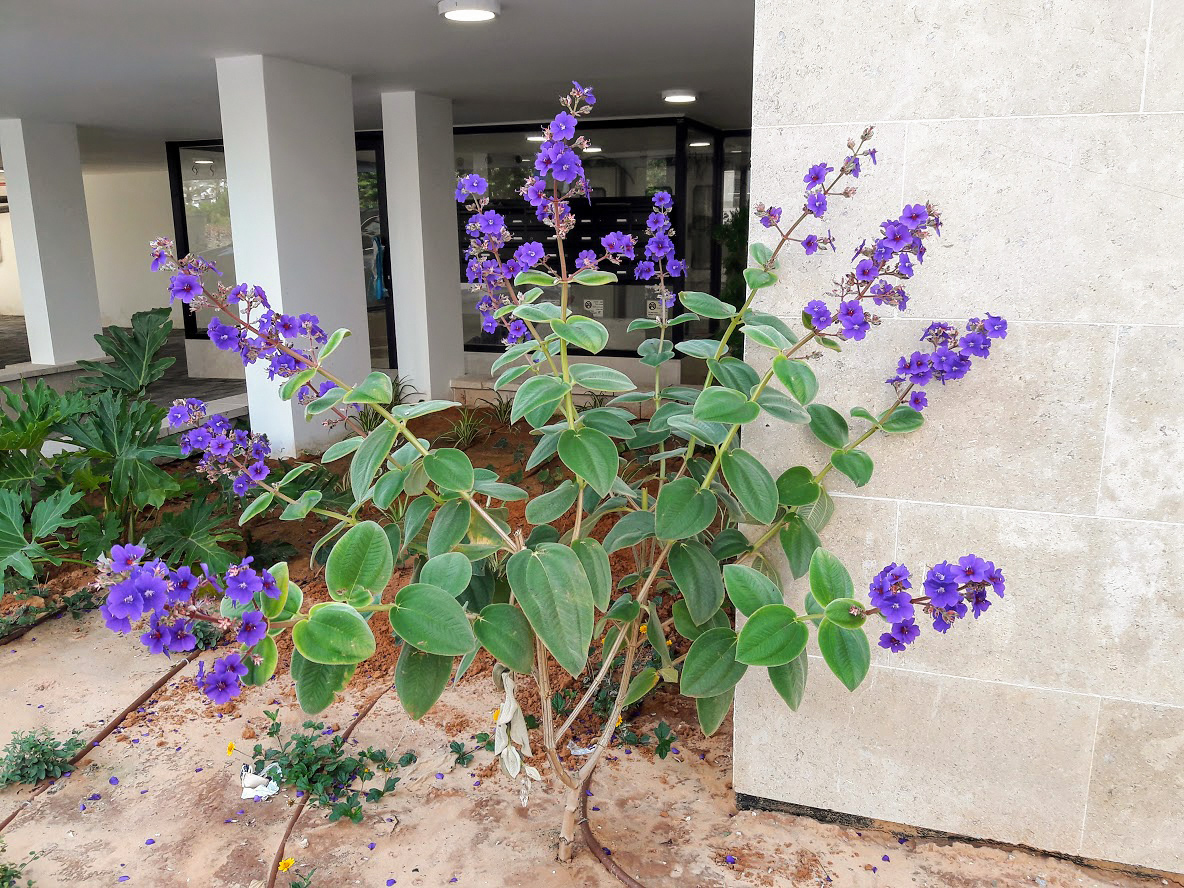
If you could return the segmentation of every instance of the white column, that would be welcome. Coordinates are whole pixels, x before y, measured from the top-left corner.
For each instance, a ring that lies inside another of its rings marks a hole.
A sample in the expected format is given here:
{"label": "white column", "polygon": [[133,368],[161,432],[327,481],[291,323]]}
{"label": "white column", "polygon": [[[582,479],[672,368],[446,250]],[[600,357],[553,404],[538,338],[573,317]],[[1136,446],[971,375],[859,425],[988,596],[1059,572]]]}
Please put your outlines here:
{"label": "white column", "polygon": [[93,335],[100,332],[99,302],[84,192],[76,126],[19,119],[1,119],[0,124],[0,148],[7,185],[15,252],[32,363],[63,364],[102,355]]}
{"label": "white column", "polygon": [[[290,314],[315,313],[327,331],[344,326],[354,332],[327,362],[345,382],[359,382],[370,370],[370,362],[359,224],[351,78],[338,72],[260,55],[217,59],[217,69],[236,271],[239,280],[264,287],[274,310]],[[305,450],[320,450],[336,436],[319,422],[305,422],[302,408],[281,400],[276,381],[266,379],[265,367],[256,365],[247,372],[249,409],[252,428],[267,434],[277,455],[290,455]]]}
{"label": "white column", "polygon": [[454,164],[452,105],[448,99],[407,91],[382,93],[383,134],[398,372],[427,397],[450,398],[451,380],[464,373],[463,333],[459,290],[460,270],[456,205],[453,199],[456,179]]}

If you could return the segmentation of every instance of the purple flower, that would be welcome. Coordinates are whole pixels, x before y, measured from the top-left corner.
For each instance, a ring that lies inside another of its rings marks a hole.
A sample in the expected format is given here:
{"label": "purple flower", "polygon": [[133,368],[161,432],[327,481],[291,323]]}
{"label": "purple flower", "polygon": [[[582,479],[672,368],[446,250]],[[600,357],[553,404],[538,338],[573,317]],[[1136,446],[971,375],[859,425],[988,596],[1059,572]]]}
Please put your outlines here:
{"label": "purple flower", "polygon": [[166,251],[162,247],[152,251],[152,260],[150,266],[151,272],[158,272],[167,262],[169,257]]}
{"label": "purple flower", "polygon": [[862,340],[870,328],[864,311],[857,300],[852,300],[841,303],[838,310],[837,317],[842,327],[842,333],[844,337],[857,341]]}
{"label": "purple flower", "polygon": [[248,466],[246,473],[250,480],[256,482],[263,480],[269,475],[270,471],[266,464],[261,460],[253,463]]}
{"label": "purple flower", "polygon": [[224,435],[217,435],[209,444],[207,448],[208,452],[219,459],[224,459],[230,455],[234,448],[234,442],[228,437]]}
{"label": "purple flower", "polygon": [[759,214],[760,221],[763,227],[769,229],[779,224],[782,216],[782,208],[773,206],[766,209],[763,213]]}
{"label": "purple flower", "polygon": [[900,253],[898,261],[898,266],[897,270],[900,275],[907,279],[912,277],[914,273],[911,261],[907,253]]}
{"label": "purple flower", "polygon": [[488,185],[487,181],[475,173],[464,176],[459,179],[456,191],[456,198],[458,202],[464,203],[469,195],[482,195],[486,192]]}
{"label": "purple flower", "polygon": [[664,231],[670,227],[669,217],[664,213],[656,211],[649,214],[647,218],[647,229],[653,233],[659,233]]}
{"label": "purple flower", "polygon": [[274,576],[267,570],[261,571],[261,582],[262,584],[261,591],[264,596],[270,598],[276,598],[280,596],[280,590]]}
{"label": "purple flower", "polygon": [[993,590],[1000,598],[1004,597],[1005,586],[1004,577],[1002,570],[996,567],[993,562],[987,562],[987,566],[986,579],[992,584]]}
{"label": "purple flower", "polygon": [[964,583],[981,583],[986,582],[988,569],[986,561],[973,554],[969,554],[960,558],[958,563],[957,578]]}
{"label": "purple flower", "polygon": [[136,565],[145,553],[144,547],[131,544],[113,546],[110,555],[113,570],[126,571]]}
{"label": "purple flower", "polygon": [[940,608],[949,608],[957,604],[960,600],[957,569],[948,562],[942,562],[931,567],[927,573],[923,586],[926,594],[932,604]]}
{"label": "purple flower", "polygon": [[170,302],[180,299],[185,304],[190,303],[195,296],[200,295],[203,291],[201,280],[197,275],[183,272],[171,277],[169,285],[170,295]]}
{"label": "purple flower", "polygon": [[158,611],[168,603],[169,597],[166,582],[149,571],[141,568],[133,577],[135,588],[140,597],[144,612]]}
{"label": "purple flower", "polygon": [[152,654],[159,654],[164,653],[171,649],[172,636],[169,626],[160,624],[156,614],[151,617],[149,630],[140,636],[140,640]]}
{"label": "purple flower", "polygon": [[581,159],[572,150],[566,150],[557,157],[551,168],[552,176],[559,182],[567,183],[584,176]]}
{"label": "purple flower", "polygon": [[824,185],[826,176],[834,169],[824,162],[823,162],[810,167],[803,180],[808,190]]}
{"label": "purple flower", "polygon": [[809,234],[800,242],[807,256],[811,255],[818,251],[819,247],[818,237],[813,234]]}
{"label": "purple flower", "polygon": [[190,412],[188,408],[182,405],[174,405],[169,409],[167,417],[168,424],[172,428],[177,428],[189,422],[190,418]]}
{"label": "purple flower", "polygon": [[236,637],[237,641],[245,646],[252,647],[267,636],[268,626],[261,611],[248,611],[241,616],[242,623]]}
{"label": "purple flower", "polygon": [[529,242],[521,244],[515,251],[514,258],[526,268],[535,266],[545,258],[545,251],[542,244],[535,242]]}
{"label": "purple flower", "polygon": [[619,231],[615,231],[603,237],[600,242],[607,253],[631,259],[635,257],[634,248],[635,242],[633,237]]}
{"label": "purple flower", "polygon": [[653,195],[652,200],[653,206],[662,209],[671,209],[673,202],[670,193],[666,191],[658,191]]}
{"label": "purple flower", "polygon": [[109,784],[113,786],[118,785],[120,781],[117,777],[113,776],[109,778]]}
{"label": "purple flower", "polygon": [[142,616],[144,605],[143,600],[133,581],[129,579],[121,582],[112,587],[109,592],[106,604],[108,614],[116,620],[138,620]]}
{"label": "purple flower", "polygon": [[983,323],[983,327],[988,336],[993,339],[1005,339],[1007,335],[1007,321],[1000,317],[989,314],[987,314],[986,319]]}
{"label": "purple flower", "polygon": [[970,356],[985,357],[989,356],[991,340],[985,333],[973,332],[969,332],[962,337],[960,343],[960,354],[964,356]]}
{"label": "purple flower", "polygon": [[928,405],[927,396],[925,390],[916,390],[910,393],[908,405],[919,412],[925,409]]}
{"label": "purple flower", "polygon": [[650,280],[656,275],[655,264],[651,261],[642,261],[637,263],[635,270],[635,278],[639,280]]}
{"label": "purple flower", "polygon": [[645,256],[657,259],[662,259],[672,256],[674,251],[674,246],[670,238],[665,234],[656,234],[648,240],[645,249]]}
{"label": "purple flower", "polygon": [[131,628],[130,621],[127,617],[116,617],[112,615],[109,607],[106,603],[100,606],[100,612],[108,629],[112,631],[124,633],[130,632]]}
{"label": "purple flower", "polygon": [[935,377],[943,382],[957,380],[963,378],[970,369],[970,359],[953,351],[949,347],[942,345],[935,349],[932,355],[932,361]]}
{"label": "purple flower", "polygon": [[239,474],[233,481],[231,486],[234,493],[240,497],[245,496],[252,486],[250,478],[245,474]]}
{"label": "purple flower", "polygon": [[210,319],[207,329],[208,336],[217,349],[231,351],[239,348],[241,336],[239,329],[235,326],[223,324],[216,316]]}
{"label": "purple flower", "polygon": [[864,259],[857,264],[855,272],[855,276],[858,281],[865,282],[874,281],[878,275],[879,271],[878,263],[872,260]]}
{"label": "purple flower", "polygon": [[823,192],[819,191],[808,194],[806,201],[806,208],[816,217],[821,218],[827,210],[827,197]]}
{"label": "purple flower", "polygon": [[583,250],[578,255],[576,261],[576,267],[579,269],[596,269],[598,262],[598,258],[596,252],[592,250]]}
{"label": "purple flower", "polygon": [[910,383],[917,385],[925,385],[929,383],[933,376],[932,362],[929,355],[916,351],[908,358],[900,357],[898,364],[897,372],[901,376],[907,377]]}
{"label": "purple flower", "polygon": [[912,244],[913,237],[907,226],[901,223],[887,222],[883,225],[884,236],[879,243],[887,245],[894,253],[899,252]]}
{"label": "purple flower", "polygon": [[564,111],[559,113],[554,119],[550,126],[551,139],[566,141],[570,139],[575,135],[575,131],[577,124],[577,118],[570,114]]}
{"label": "purple flower", "polygon": [[240,606],[245,605],[262,589],[262,580],[254,570],[249,568],[239,568],[235,574],[226,576],[226,595],[236,604]]}
{"label": "purple flower", "polygon": [[808,316],[813,329],[820,330],[824,329],[832,323],[833,319],[826,303],[821,300],[813,300],[806,305],[805,312]]}
{"label": "purple flower", "polygon": [[910,230],[915,230],[922,227],[927,223],[929,216],[926,206],[922,204],[905,205],[899,221]]}
{"label": "purple flower", "polygon": [[188,621],[180,620],[173,624],[170,630],[171,638],[169,645],[169,650],[181,652],[193,650],[196,646],[197,640],[191,629],[191,625]]}
{"label": "purple flower", "polygon": [[248,670],[246,665],[242,660],[241,654],[235,652],[215,660],[214,666],[214,672],[223,671],[236,676],[241,677],[246,675]]}
{"label": "purple flower", "polygon": [[681,277],[685,274],[686,266],[683,260],[673,258],[668,260],[667,265],[667,271],[670,276],[676,278]]}
{"label": "purple flower", "polygon": [[491,236],[499,234],[505,226],[504,217],[492,210],[489,210],[473,216],[471,221],[475,224],[479,231],[487,236]]}
{"label": "purple flower", "polygon": [[241,692],[241,683],[235,674],[225,671],[216,670],[207,674],[202,681],[201,689],[212,702],[220,705],[228,702]]}

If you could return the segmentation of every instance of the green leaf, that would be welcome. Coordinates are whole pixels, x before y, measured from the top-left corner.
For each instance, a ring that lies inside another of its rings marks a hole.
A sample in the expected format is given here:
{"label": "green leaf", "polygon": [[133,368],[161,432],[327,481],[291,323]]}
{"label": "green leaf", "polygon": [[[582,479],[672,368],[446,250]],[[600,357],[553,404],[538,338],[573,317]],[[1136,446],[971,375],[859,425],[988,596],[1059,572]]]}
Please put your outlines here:
{"label": "green leaf", "polygon": [[655,536],[655,520],[654,513],[649,511],[635,511],[624,514],[608,532],[604,539],[604,549],[610,554],[624,548],[636,545],[644,540]]}
{"label": "green leaf", "polygon": [[798,711],[803,695],[808,675],[808,656],[804,650],[799,656],[789,663],[768,669],[769,677],[775,689],[792,711]]}
{"label": "green leaf", "polygon": [[522,383],[515,395],[511,415],[511,423],[516,422],[528,414],[533,418],[546,414],[537,424],[531,423],[535,427],[544,424],[550,417],[559,403],[570,390],[570,386],[563,381],[547,375],[539,375],[531,378]]}
{"label": "green leaf", "polygon": [[866,485],[870,480],[873,470],[873,462],[871,458],[865,451],[857,450],[845,451],[837,450],[832,452],[830,461],[833,466],[854,482],[857,488]]}
{"label": "green leaf", "polygon": [[285,400],[290,400],[295,397],[301,388],[311,381],[317,372],[316,367],[310,367],[295,374],[287,379],[281,387],[280,392],[280,396]]}
{"label": "green leaf", "polygon": [[526,617],[520,609],[508,603],[496,603],[485,606],[473,627],[478,640],[497,660],[516,672],[523,674],[532,673],[535,661],[535,636]]}
{"label": "green leaf", "polygon": [[587,661],[595,620],[594,597],[585,571],[577,555],[569,548],[557,543],[541,543],[535,551],[519,551],[507,561],[507,576],[519,605],[542,642],[565,670],[575,678],[581,673]]}
{"label": "green leaf", "polygon": [[804,361],[788,359],[783,355],[778,355],[773,362],[773,371],[781,383],[799,403],[805,405],[812,401],[818,390],[817,380],[811,368]]}
{"label": "green leaf", "polygon": [[571,548],[577,555],[587,577],[592,592],[595,605],[602,612],[608,610],[612,588],[612,573],[608,556],[600,542],[591,538],[583,538],[572,541]]}
{"label": "green leaf", "polygon": [[342,403],[354,404],[389,405],[393,398],[393,387],[391,378],[385,373],[378,371],[371,371],[360,384],[345,394],[342,398]]}
{"label": "green leaf", "polygon": [[693,641],[710,629],[723,627],[730,628],[731,624],[727,616],[722,609],[716,611],[705,623],[697,624],[692,620],[685,600],[680,598],[675,600],[672,606],[672,611],[676,631],[686,639]]}
{"label": "green leaf", "polygon": [[562,339],[570,344],[594,354],[602,351],[608,341],[609,335],[607,329],[600,322],[578,315],[570,315],[566,321],[555,320],[551,322],[552,330]]}
{"label": "green leaf", "polygon": [[793,343],[781,334],[779,330],[771,326],[749,323],[741,326],[741,334],[759,344],[780,352],[791,348]]}
{"label": "green leaf", "polygon": [[398,431],[394,425],[384,422],[368,434],[351,461],[349,474],[351,487],[355,502],[363,501],[379,468],[388,457],[398,435]]}
{"label": "green leaf", "polygon": [[727,349],[718,340],[708,339],[689,339],[681,342],[673,347],[679,351],[691,357],[703,359],[717,359],[722,353],[726,353]]}
{"label": "green leaf", "polygon": [[292,629],[293,644],[303,657],[313,662],[328,665],[348,665],[360,663],[373,655],[376,649],[375,639],[364,617],[355,608],[340,602],[323,602],[312,607],[308,618],[297,623]]}
{"label": "green leaf", "polygon": [[757,610],[767,605],[783,603],[782,593],[779,587],[769,578],[753,568],[736,564],[728,564],[723,569],[723,578],[726,585],[728,596],[737,610],[747,617],[751,617]]}
{"label": "green leaf", "polygon": [[696,699],[696,711],[698,720],[704,736],[710,737],[719,729],[731,708],[735,692],[733,688],[722,694],[712,697],[700,697]]}
{"label": "green leaf", "polygon": [[770,286],[778,281],[776,275],[770,272],[760,268],[749,267],[744,270],[743,275],[747,286],[752,290],[759,290]]}
{"label": "green leaf", "polygon": [[576,430],[568,429],[560,435],[558,443],[558,454],[564,464],[602,496],[607,495],[617,474],[618,466],[618,450],[611,438],[596,429],[581,428]]}
{"label": "green leaf", "polygon": [[770,524],[776,516],[778,502],[778,489],[771,475],[761,462],[742,449],[736,448],[723,453],[720,464],[725,480],[745,510],[761,524]]}
{"label": "green leaf", "polygon": [[572,276],[572,280],[577,283],[587,286],[600,286],[617,283],[618,279],[616,273],[586,268],[578,271]]}
{"label": "green leaf", "polygon": [[853,598],[836,598],[826,605],[824,612],[827,620],[843,628],[854,629],[861,627],[866,620],[866,615],[862,604]]}
{"label": "green leaf", "polygon": [[332,548],[326,564],[325,581],[330,594],[343,597],[358,590],[364,590],[373,598],[380,597],[392,577],[394,560],[389,540],[382,527],[373,521],[364,521],[348,529]]}
{"label": "green leaf", "polygon": [[453,500],[443,504],[436,513],[429,532],[427,543],[427,552],[430,558],[449,551],[461,542],[468,530],[471,518],[471,511],[468,502],[461,500]]}
{"label": "green leaf", "polygon": [[658,671],[652,667],[646,667],[634,676],[628,686],[622,705],[628,706],[639,701],[657,685],[660,677]]}
{"label": "green leaf", "polygon": [[417,461],[410,465],[397,469],[389,470],[379,477],[373,488],[372,501],[377,508],[385,510],[390,507],[395,498],[404,492],[406,482],[412,470],[420,465]]}
{"label": "green leaf", "polygon": [[714,537],[711,543],[712,553],[717,560],[722,562],[746,553],[750,550],[751,545],[748,539],[739,529],[733,527],[724,529]]}
{"label": "green leaf", "polygon": [[351,331],[345,328],[340,328],[330,334],[320,352],[320,357],[322,360],[326,358],[334,352],[344,339],[351,335]]}
{"label": "green leaf", "polygon": [[78,365],[95,375],[78,378],[77,384],[87,392],[109,390],[133,396],[141,396],[151,384],[159,380],[176,361],[175,357],[158,357],[172,330],[171,311],[168,306],[134,313],[131,318],[130,329],[114,326],[105,327],[102,333],[93,337],[111,361],[107,362],[83,360]]}
{"label": "green leaf", "polygon": [[614,438],[630,441],[637,437],[637,431],[630,422],[636,417],[621,408],[606,407],[587,410],[581,414],[581,419],[584,425],[598,430]]}
{"label": "green leaf", "polygon": [[851,409],[850,414],[853,417],[863,419],[878,427],[880,426],[879,419],[863,407],[856,407]]}
{"label": "green leaf", "polygon": [[667,422],[671,430],[683,437],[689,438],[693,436],[715,446],[721,446],[726,438],[730,429],[728,425],[721,423],[703,421],[692,416],[684,415],[673,415],[668,418]]}
{"label": "green leaf", "polygon": [[849,690],[854,691],[865,677],[870,667],[870,646],[865,632],[861,629],[846,629],[828,621],[823,621],[818,630],[818,639],[819,647],[824,659],[831,670]]}
{"label": "green leaf", "polygon": [[714,697],[725,693],[735,687],[747,669],[746,665],[736,660],[737,636],[733,630],[722,627],[708,630],[694,641],[686,656],[683,666],[680,687],[681,694],[690,697]]}
{"label": "green leaf", "polygon": [[661,326],[659,322],[648,318],[634,318],[627,327],[627,332],[631,333],[640,330],[656,329]]}
{"label": "green leaf", "polygon": [[698,483],[687,476],[663,485],[659,494],[656,506],[655,531],[657,537],[664,540],[680,540],[692,537],[709,527],[716,516],[717,502],[715,495],[710,491],[701,490]]}
{"label": "green leaf", "polygon": [[558,487],[529,501],[525,508],[525,517],[528,522],[535,525],[547,524],[555,520],[567,512],[574,503],[578,492],[577,484],[569,479],[565,479]]}
{"label": "green leaf", "polygon": [[809,634],[805,625],[797,621],[797,614],[783,603],[763,605],[753,613],[740,632],[736,656],[739,661],[748,665],[763,666],[777,666],[789,663],[801,654],[805,649]]}
{"label": "green leaf", "polygon": [[779,539],[794,578],[800,578],[808,572],[812,555],[821,543],[817,532],[797,515],[790,515],[786,520],[786,525],[779,533]]}
{"label": "green leaf", "polygon": [[808,404],[807,409],[810,415],[810,429],[819,440],[833,448],[842,448],[847,444],[849,433],[847,422],[842,415],[828,406],[816,403]]}
{"label": "green leaf", "polygon": [[328,464],[354,452],[362,445],[365,439],[362,435],[358,435],[339,441],[335,442],[328,447],[323,454],[321,460],[322,464]]}
{"label": "green leaf", "polygon": [[269,636],[265,636],[262,640],[252,647],[247,656],[242,659],[247,668],[247,673],[243,680],[247,685],[260,686],[270,679],[275,672],[278,665],[278,650],[275,640]]}
{"label": "green leaf", "polygon": [[543,272],[531,270],[525,270],[520,272],[515,276],[514,283],[516,287],[547,287],[554,286],[557,282],[555,277],[549,274]]}
{"label": "green leaf", "polygon": [[757,404],[773,417],[782,421],[797,424],[809,423],[810,415],[786,395],[771,387],[766,387],[755,399]]}
{"label": "green leaf", "polygon": [[820,533],[826,527],[834,513],[834,504],[826,489],[820,486],[819,497],[813,502],[798,508],[797,513],[816,533]]}
{"label": "green leaf", "polygon": [[418,581],[432,585],[443,589],[455,598],[463,594],[468,587],[473,577],[473,563],[461,552],[447,552],[431,558],[425,562],[419,572]]}
{"label": "green leaf", "polygon": [[345,393],[345,389],[335,385],[323,394],[315,398],[305,406],[305,414],[307,419],[325,412],[330,409],[338,405]]}
{"label": "green leaf", "polygon": [[420,650],[444,656],[460,656],[472,649],[476,642],[464,609],[450,592],[425,582],[408,584],[397,593],[389,617],[392,628],[405,642]]}
{"label": "green leaf", "polygon": [[496,391],[502,389],[529,371],[530,368],[525,366],[516,366],[508,369],[498,376],[494,383],[493,387]]}
{"label": "green leaf", "polygon": [[395,689],[403,708],[413,720],[418,720],[426,714],[440,697],[447,685],[452,672],[453,662],[451,657],[432,654],[415,649],[411,645],[403,644],[395,670]]}
{"label": "green leaf", "polygon": [[698,419],[709,422],[717,422],[731,425],[751,422],[759,416],[760,408],[756,403],[751,401],[744,395],[729,388],[718,386],[713,386],[703,390],[694,404],[693,415]]}
{"label": "green leaf", "polygon": [[470,491],[474,484],[474,469],[469,457],[462,451],[452,448],[444,448],[430,453],[423,457],[423,465],[428,476],[441,490],[456,491]]}
{"label": "green leaf", "polygon": [[762,243],[758,242],[753,242],[749,247],[749,254],[755,264],[763,267],[768,265],[772,260],[772,252],[769,247]]}
{"label": "green leaf", "polygon": [[912,432],[922,427],[925,420],[921,413],[910,407],[902,405],[897,407],[881,425],[884,431],[891,434],[900,434]]}
{"label": "green leaf", "polygon": [[759,383],[760,379],[755,370],[748,363],[733,357],[725,357],[719,360],[708,359],[706,363],[713,376],[725,386],[745,394],[749,392]]}
{"label": "green leaf", "polygon": [[809,468],[804,466],[796,466],[786,470],[780,475],[776,482],[778,497],[780,504],[789,507],[809,504],[817,500],[821,492],[821,488],[813,479],[813,474]]}
{"label": "green leaf", "polygon": [[337,693],[345,688],[355,671],[357,665],[329,665],[312,662],[303,657],[298,650],[293,650],[291,659],[290,672],[295,685],[297,699],[303,711],[309,714],[317,714],[333,703]]}
{"label": "green leaf", "polygon": [[615,393],[633,391],[636,387],[627,375],[617,370],[599,365],[584,363],[575,363],[570,365],[569,371],[575,382],[592,391]]}
{"label": "green leaf", "polygon": [[684,306],[691,311],[704,317],[716,319],[726,319],[731,318],[736,314],[736,310],[733,306],[718,299],[710,294],[694,291],[686,291],[679,294],[679,299]]}
{"label": "green leaf", "polygon": [[281,520],[303,520],[320,501],[323,497],[322,491],[314,489],[306,490],[294,501],[286,505],[280,516]]}
{"label": "green leaf", "polygon": [[822,548],[817,548],[812,554],[809,564],[809,577],[811,592],[820,605],[825,606],[835,599],[853,598],[854,588],[850,575],[837,556]]}
{"label": "green leaf", "polygon": [[[190,565],[206,564],[212,573],[219,574],[232,564],[241,560],[239,556],[225,548],[223,544],[236,544],[240,542],[239,534],[225,529],[230,516],[220,511],[214,500],[194,499],[183,511],[161,513],[156,525],[145,536],[144,540],[153,555],[170,563]],[[33,537],[37,539],[37,508],[33,514]]]}
{"label": "green leaf", "polygon": [[719,563],[704,544],[693,540],[688,542],[679,542],[673,546],[668,557],[668,561],[672,576],[686,602],[690,618],[697,624],[704,624],[718,611],[724,599],[724,586]]}

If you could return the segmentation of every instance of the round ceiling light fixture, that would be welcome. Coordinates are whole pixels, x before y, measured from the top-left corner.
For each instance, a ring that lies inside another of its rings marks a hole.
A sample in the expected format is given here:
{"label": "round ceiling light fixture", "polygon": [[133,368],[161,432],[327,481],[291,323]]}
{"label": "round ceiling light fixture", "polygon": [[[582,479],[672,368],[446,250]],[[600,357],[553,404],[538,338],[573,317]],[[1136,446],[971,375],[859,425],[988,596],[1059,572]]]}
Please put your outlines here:
{"label": "round ceiling light fixture", "polygon": [[687,104],[695,102],[697,98],[697,94],[693,90],[685,89],[670,89],[662,91],[662,97],[665,102],[673,104]]}
{"label": "round ceiling light fixture", "polygon": [[500,0],[438,0],[437,9],[439,14],[450,21],[471,23],[476,22],[483,22],[492,20],[501,13]]}

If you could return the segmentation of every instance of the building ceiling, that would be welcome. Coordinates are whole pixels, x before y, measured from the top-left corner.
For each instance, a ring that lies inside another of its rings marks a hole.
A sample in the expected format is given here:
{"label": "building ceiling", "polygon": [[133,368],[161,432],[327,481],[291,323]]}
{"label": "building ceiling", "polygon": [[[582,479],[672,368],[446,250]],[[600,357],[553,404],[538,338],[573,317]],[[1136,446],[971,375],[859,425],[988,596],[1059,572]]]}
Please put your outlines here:
{"label": "building ceiling", "polygon": [[[380,126],[380,92],[390,89],[416,89],[453,98],[457,124],[540,119],[552,114],[570,79],[595,86],[603,117],[661,114],[679,110],[718,127],[743,128],[750,124],[754,0],[502,0],[502,16],[490,23],[459,25],[437,15],[435,0],[91,0],[0,0],[0,117],[27,116],[80,124],[84,159],[91,164],[158,159],[162,140],[217,137],[220,131],[214,58],[259,52],[340,70],[353,76],[356,125],[361,129]],[[690,106],[667,106],[659,93],[668,88],[693,88],[700,99]]]}

